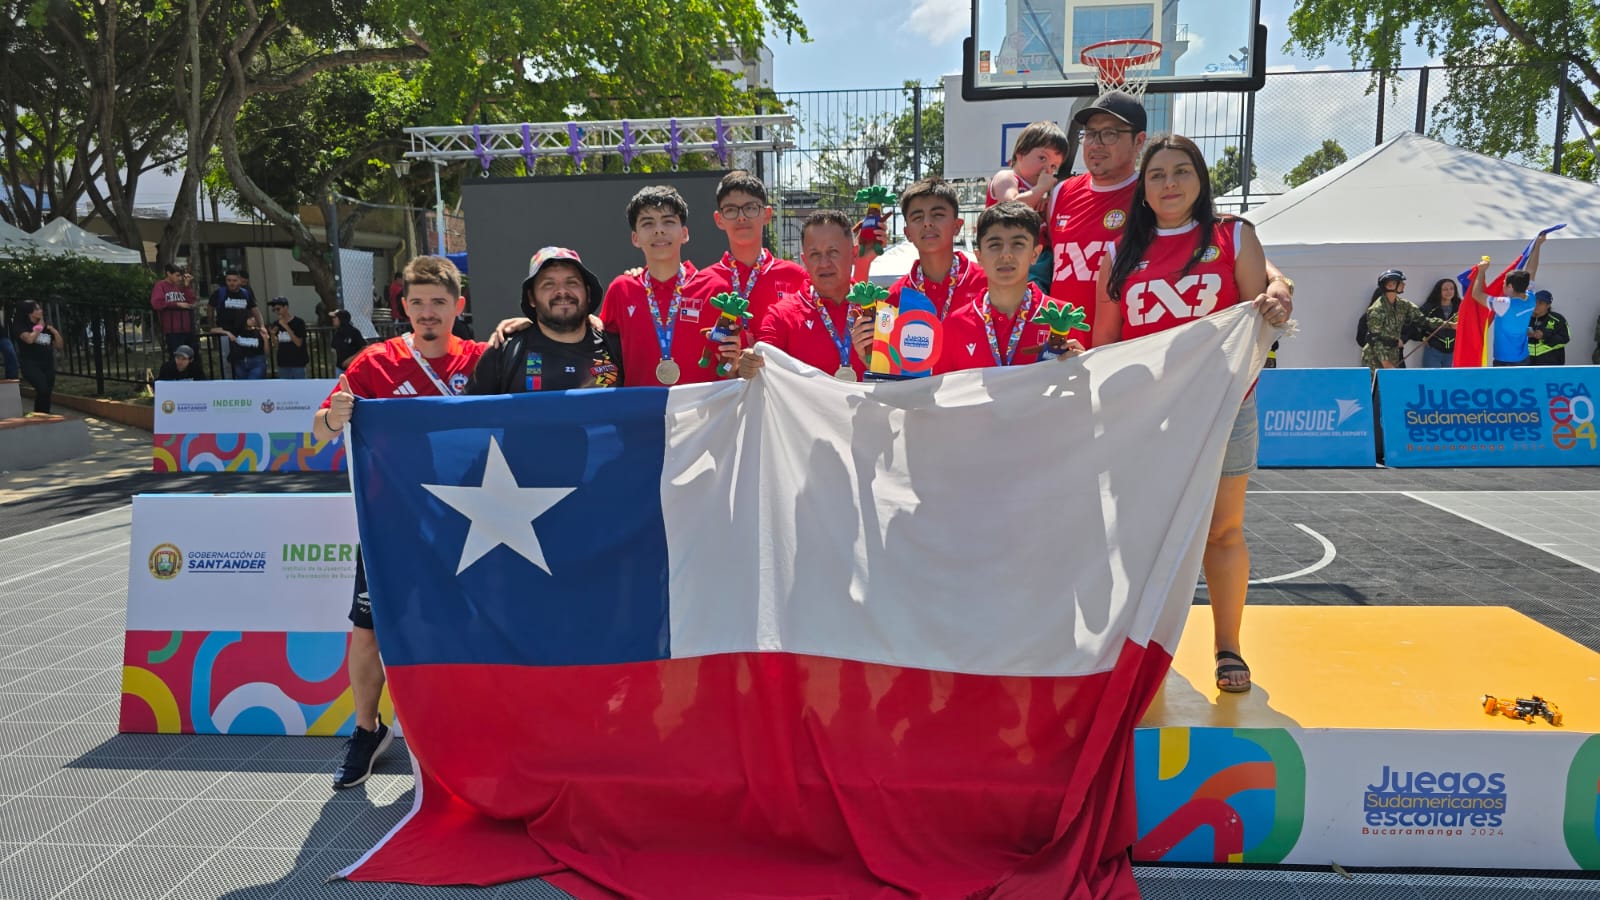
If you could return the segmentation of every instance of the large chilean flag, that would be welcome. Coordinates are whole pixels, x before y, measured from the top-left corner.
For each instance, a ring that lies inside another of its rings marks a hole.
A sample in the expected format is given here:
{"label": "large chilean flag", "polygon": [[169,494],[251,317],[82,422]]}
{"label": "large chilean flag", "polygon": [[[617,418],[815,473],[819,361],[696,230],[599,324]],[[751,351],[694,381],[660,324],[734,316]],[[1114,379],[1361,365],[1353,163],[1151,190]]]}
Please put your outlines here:
{"label": "large chilean flag", "polygon": [[343,876],[363,880],[485,885],[539,875],[580,898],[1137,897],[1127,853],[1135,838],[1132,730],[1161,683],[1192,599],[1228,431],[1273,337],[1245,305],[1172,331],[1068,360],[880,385],[845,384],[769,349],[764,374],[750,382],[493,398],[361,401],[355,414],[351,460],[377,633],[418,780],[412,813]]}

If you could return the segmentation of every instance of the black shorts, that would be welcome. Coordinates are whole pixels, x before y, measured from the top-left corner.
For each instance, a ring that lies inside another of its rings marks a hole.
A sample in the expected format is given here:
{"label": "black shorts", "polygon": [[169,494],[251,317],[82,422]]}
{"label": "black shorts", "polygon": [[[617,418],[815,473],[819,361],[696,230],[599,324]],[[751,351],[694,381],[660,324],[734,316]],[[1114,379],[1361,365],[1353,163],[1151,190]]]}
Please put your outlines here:
{"label": "black shorts", "polygon": [[1498,360],[1494,360],[1492,364],[1493,367],[1501,367],[1526,366],[1530,364],[1529,359],[1525,359],[1514,362],[1507,362]]}
{"label": "black shorts", "polygon": [[352,606],[348,617],[355,627],[370,630],[374,629],[371,611],[371,605],[361,552],[358,547],[356,555],[356,568]]}

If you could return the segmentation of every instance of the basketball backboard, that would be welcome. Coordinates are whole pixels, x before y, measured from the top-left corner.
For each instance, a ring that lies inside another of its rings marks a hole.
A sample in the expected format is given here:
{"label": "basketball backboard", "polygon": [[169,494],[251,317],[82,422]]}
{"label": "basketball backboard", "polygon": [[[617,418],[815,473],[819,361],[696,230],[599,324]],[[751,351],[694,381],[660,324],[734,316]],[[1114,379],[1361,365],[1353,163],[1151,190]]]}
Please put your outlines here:
{"label": "basketball backboard", "polygon": [[1265,82],[1266,30],[1260,18],[1260,0],[972,0],[972,35],[965,41],[962,94],[966,100],[1099,95],[1108,73],[1134,62],[1127,78],[1149,78],[1144,90],[1151,94],[1203,91],[1255,91]]}

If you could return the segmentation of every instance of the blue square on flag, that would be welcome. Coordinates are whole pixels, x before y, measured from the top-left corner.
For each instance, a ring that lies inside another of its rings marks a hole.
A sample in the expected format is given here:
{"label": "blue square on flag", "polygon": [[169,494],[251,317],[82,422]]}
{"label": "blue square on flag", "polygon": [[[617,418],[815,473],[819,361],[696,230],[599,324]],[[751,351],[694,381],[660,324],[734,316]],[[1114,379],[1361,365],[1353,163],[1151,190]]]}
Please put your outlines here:
{"label": "blue square on flag", "polygon": [[351,452],[357,493],[362,507],[362,548],[375,619],[382,622],[384,662],[394,665],[439,663],[577,665],[652,660],[669,656],[667,544],[660,502],[665,388],[476,398],[429,398],[359,403]]}

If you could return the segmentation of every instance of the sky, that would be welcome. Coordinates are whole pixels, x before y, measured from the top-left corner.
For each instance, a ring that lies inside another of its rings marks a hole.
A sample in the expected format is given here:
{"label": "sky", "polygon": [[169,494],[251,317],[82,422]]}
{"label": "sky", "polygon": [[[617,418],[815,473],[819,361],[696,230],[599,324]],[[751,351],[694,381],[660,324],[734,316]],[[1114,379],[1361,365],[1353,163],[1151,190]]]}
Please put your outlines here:
{"label": "sky", "polygon": [[[781,92],[794,91],[899,87],[907,79],[935,85],[943,75],[961,72],[961,41],[970,34],[971,0],[910,0],[873,4],[872,9],[884,11],[888,20],[879,23],[874,35],[861,22],[861,0],[798,0],[798,9],[813,39],[808,43],[784,43],[780,36],[768,42],[774,54],[774,89]],[[1294,0],[1262,0],[1262,18],[1269,30],[1269,68],[1349,68],[1349,53],[1336,47],[1317,60],[1284,55],[1282,49]],[[1427,53],[1414,47],[1404,55],[1407,66],[1428,63]],[[1242,0],[1222,0],[1232,5]]]}

